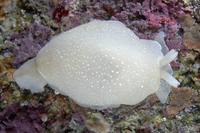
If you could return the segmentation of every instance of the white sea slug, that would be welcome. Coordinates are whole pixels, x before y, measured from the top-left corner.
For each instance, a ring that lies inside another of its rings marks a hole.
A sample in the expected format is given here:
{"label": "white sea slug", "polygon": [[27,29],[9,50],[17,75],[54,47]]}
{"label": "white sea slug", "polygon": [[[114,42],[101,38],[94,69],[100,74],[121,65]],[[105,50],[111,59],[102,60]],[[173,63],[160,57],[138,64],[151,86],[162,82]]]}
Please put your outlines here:
{"label": "white sea slug", "polygon": [[176,57],[178,52],[174,50],[168,51],[164,41],[164,32],[159,33],[154,41],[152,40],[139,39],[134,33],[119,21],[104,21],[96,20],[85,24],[84,24],[60,34],[54,38],[40,50],[36,57],[28,61],[15,72],[13,76],[18,85],[22,88],[31,89],[32,92],[43,92],[43,87],[47,84],[50,86],[56,91],[68,96],[78,104],[85,107],[90,107],[96,109],[102,109],[110,107],[118,107],[122,104],[131,105],[139,103],[152,93],[156,93],[162,103],[165,102],[169,94],[171,85],[176,87],[180,84],[172,75],[172,70],[169,64]]}

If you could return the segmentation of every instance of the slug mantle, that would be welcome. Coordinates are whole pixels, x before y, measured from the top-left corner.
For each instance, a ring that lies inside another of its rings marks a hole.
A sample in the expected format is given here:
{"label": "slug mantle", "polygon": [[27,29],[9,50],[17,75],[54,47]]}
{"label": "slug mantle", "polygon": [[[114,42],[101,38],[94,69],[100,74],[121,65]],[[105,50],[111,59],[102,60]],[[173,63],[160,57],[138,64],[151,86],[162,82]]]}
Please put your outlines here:
{"label": "slug mantle", "polygon": [[102,109],[110,107],[118,107],[122,104],[132,105],[140,102],[152,93],[156,93],[163,104],[165,102],[170,91],[171,85],[176,87],[180,84],[176,79],[172,77],[172,70],[169,64],[179,53],[174,50],[168,51],[168,50],[163,39],[164,35],[164,32],[159,33],[154,41],[150,40],[139,39],[134,33],[119,21],[104,21],[96,20],[82,25],[60,34],[55,37],[40,50],[36,57],[28,61],[24,64],[15,72],[13,76],[18,85],[22,88],[31,89],[32,92],[42,92],[44,85],[48,84],[50,86],[56,91],[71,98],[78,104],[85,107],[90,107],[96,109]]}

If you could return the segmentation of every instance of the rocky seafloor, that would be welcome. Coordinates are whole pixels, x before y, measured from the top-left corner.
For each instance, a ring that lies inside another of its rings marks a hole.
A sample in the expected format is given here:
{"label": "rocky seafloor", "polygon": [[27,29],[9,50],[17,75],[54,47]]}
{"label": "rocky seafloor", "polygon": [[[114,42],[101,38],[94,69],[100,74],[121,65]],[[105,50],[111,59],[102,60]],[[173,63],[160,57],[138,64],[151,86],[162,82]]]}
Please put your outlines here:
{"label": "rocky seafloor", "polygon": [[[121,0],[25,0],[0,0],[0,133],[26,133],[42,133],[40,132],[48,133],[92,133],[96,132],[127,133],[147,133],[152,132],[171,133],[193,133],[200,132],[200,72],[200,3],[196,0]],[[165,104],[161,103],[155,94],[150,95],[143,101],[138,104],[132,106],[122,105],[118,108],[112,108],[101,110],[95,110],[79,106],[66,96],[55,93],[53,89],[46,85],[43,93],[32,93],[27,89],[21,89],[16,83],[13,78],[13,72],[28,60],[36,56],[39,50],[54,36],[64,31],[66,31],[81,24],[86,23],[95,19],[104,20],[117,20],[122,22],[136,34],[139,38],[146,39],[154,39],[157,34],[163,30],[166,34],[165,41],[169,49],[174,49],[179,52],[178,57],[171,64],[174,71],[173,76],[181,83],[178,88],[171,87],[171,92]]]}

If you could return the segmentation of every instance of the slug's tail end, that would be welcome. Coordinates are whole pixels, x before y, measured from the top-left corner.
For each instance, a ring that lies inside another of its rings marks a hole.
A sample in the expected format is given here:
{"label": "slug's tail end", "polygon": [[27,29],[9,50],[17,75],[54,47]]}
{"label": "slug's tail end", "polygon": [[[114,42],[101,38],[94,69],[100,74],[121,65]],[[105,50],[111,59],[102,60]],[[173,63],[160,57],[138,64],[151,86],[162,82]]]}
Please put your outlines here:
{"label": "slug's tail end", "polygon": [[37,69],[35,61],[35,58],[32,59],[28,61],[24,64],[17,70],[14,72],[13,77],[14,79],[20,87],[21,88],[29,89],[33,92],[40,92],[44,91],[43,87],[47,84],[47,82],[40,74]]}

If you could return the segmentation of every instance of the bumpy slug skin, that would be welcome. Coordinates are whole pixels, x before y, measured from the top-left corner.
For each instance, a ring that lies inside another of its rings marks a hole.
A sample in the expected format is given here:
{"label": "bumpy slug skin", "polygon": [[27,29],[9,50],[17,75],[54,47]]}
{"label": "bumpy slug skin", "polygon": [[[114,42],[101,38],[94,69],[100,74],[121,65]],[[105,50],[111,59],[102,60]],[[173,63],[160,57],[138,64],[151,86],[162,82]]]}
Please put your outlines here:
{"label": "bumpy slug skin", "polygon": [[[140,39],[129,29],[119,21],[102,21],[96,20],[82,25],[60,34],[52,39],[48,44],[41,49],[36,57],[26,63],[15,72],[13,76],[20,87],[30,89],[34,92],[38,92],[43,91],[43,86],[47,83],[54,89],[62,94],[67,95],[80,105],[86,107],[90,107],[96,109],[102,109],[110,107],[117,107],[121,104],[133,105],[138,103],[145,99],[149,94],[156,93],[162,103],[164,103],[170,91],[171,85],[176,87],[180,84],[176,79],[172,77],[172,70],[169,64],[177,55],[176,50],[171,50],[169,53],[163,39],[165,33],[162,32],[158,34],[156,41]],[[167,53],[163,58],[163,54]]]}

